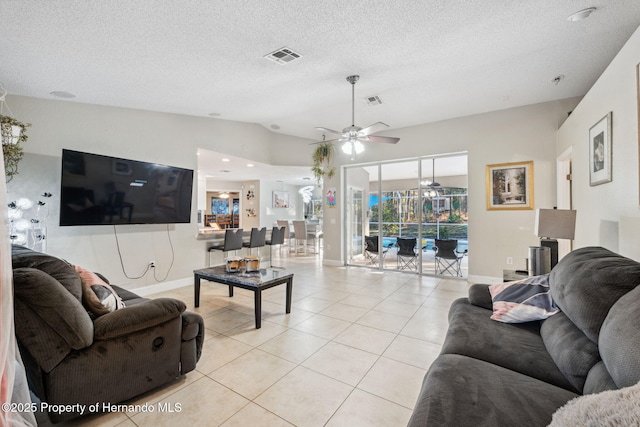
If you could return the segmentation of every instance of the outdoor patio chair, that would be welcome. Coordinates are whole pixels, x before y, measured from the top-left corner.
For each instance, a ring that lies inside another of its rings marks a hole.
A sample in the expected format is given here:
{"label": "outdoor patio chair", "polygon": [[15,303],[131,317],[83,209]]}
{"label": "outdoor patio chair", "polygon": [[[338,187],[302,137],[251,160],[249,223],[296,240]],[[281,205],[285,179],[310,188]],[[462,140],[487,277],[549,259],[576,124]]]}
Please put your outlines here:
{"label": "outdoor patio chair", "polygon": [[379,264],[379,256],[381,255],[383,259],[388,251],[387,247],[382,247],[382,252],[379,251],[378,240],[378,236],[365,236],[365,251],[364,255],[368,263],[373,264]]}
{"label": "outdoor patio chair", "polygon": [[467,254],[468,250],[461,252],[457,250],[458,241],[455,239],[436,239],[433,250],[435,251],[435,274],[440,275],[448,273],[452,276],[462,277],[461,266],[462,257]]}
{"label": "outdoor patio chair", "polygon": [[397,254],[397,268],[400,270],[417,270],[417,262],[418,254],[415,248],[416,248],[417,238],[404,238],[398,237],[397,240],[398,251]]}

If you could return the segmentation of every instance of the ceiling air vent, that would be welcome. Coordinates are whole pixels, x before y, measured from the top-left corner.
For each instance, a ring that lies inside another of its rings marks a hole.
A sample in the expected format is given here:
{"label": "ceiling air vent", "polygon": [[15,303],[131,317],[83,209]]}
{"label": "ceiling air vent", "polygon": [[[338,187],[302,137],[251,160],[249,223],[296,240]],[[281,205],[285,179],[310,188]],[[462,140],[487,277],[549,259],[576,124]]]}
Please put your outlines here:
{"label": "ceiling air vent", "polygon": [[376,95],[375,96],[371,96],[366,98],[366,101],[369,106],[378,105],[382,104],[382,101],[380,97]]}
{"label": "ceiling air vent", "polygon": [[300,54],[286,47],[283,47],[279,49],[264,56],[264,58],[270,60],[279,64],[284,65],[289,63],[295,60],[300,58],[301,56]]}

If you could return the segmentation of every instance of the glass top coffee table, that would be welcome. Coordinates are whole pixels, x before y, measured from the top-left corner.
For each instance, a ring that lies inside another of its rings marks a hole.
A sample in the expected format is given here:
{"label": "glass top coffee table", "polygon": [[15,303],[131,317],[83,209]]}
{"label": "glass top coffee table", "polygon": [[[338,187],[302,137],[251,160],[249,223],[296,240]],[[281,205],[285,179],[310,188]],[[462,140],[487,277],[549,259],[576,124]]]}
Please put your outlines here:
{"label": "glass top coffee table", "polygon": [[293,281],[293,273],[289,273],[281,269],[262,269],[256,272],[250,272],[248,273],[243,270],[236,272],[227,272],[225,265],[195,270],[194,271],[194,300],[195,307],[199,307],[201,279],[224,284],[229,286],[229,297],[233,297],[233,288],[236,287],[253,291],[254,293],[255,317],[256,330],[261,328],[261,311],[262,291],[281,284],[286,284],[286,313],[290,313],[291,309],[291,304]]}

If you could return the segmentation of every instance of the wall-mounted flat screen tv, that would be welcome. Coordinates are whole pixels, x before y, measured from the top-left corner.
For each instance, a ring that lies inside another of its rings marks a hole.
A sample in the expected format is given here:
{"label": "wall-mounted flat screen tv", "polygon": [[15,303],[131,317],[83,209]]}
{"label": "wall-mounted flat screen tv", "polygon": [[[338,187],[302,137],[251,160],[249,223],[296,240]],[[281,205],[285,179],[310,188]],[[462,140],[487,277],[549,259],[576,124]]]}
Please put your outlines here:
{"label": "wall-mounted flat screen tv", "polygon": [[60,226],[87,225],[190,223],[193,181],[193,170],[151,163],[63,149],[62,154],[62,165],[60,211]]}

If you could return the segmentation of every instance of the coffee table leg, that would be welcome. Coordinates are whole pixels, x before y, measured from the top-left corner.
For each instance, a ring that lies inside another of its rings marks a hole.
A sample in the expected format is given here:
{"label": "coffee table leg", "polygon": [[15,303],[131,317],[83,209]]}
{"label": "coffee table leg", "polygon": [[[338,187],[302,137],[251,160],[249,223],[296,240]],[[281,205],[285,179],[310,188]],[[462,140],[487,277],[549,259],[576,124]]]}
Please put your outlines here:
{"label": "coffee table leg", "polygon": [[256,329],[260,329],[261,327],[261,291],[257,289],[254,293],[255,318],[256,328]]}
{"label": "coffee table leg", "polygon": [[199,307],[200,291],[201,280],[199,276],[198,275],[194,275],[194,303],[195,307]]}
{"label": "coffee table leg", "polygon": [[292,290],[293,283],[293,279],[291,277],[286,283],[286,313],[290,313],[291,311]]}
{"label": "coffee table leg", "polygon": [[234,290],[232,285],[229,285],[229,297],[233,297],[234,295]]}

